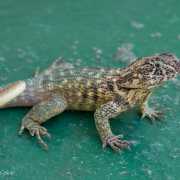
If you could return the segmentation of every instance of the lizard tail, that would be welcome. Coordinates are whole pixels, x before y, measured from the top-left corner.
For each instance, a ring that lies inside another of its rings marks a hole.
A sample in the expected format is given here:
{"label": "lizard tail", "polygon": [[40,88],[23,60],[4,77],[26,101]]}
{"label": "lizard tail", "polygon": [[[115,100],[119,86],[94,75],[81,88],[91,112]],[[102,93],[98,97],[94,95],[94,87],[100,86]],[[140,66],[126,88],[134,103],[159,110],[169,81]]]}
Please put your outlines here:
{"label": "lizard tail", "polygon": [[2,88],[0,88],[0,108],[2,108],[8,103],[15,98],[20,94],[26,89],[26,85],[25,81],[18,81],[14,83],[12,83]]}

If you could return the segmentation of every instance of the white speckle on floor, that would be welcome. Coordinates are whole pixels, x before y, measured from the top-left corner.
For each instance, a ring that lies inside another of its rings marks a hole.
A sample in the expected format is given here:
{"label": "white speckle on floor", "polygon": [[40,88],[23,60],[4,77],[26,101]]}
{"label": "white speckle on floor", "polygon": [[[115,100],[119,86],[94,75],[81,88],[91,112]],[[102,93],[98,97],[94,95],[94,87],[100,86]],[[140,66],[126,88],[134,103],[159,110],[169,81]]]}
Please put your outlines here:
{"label": "white speckle on floor", "polygon": [[117,50],[114,56],[114,57],[116,60],[121,62],[122,63],[126,63],[128,64],[132,62],[136,59],[136,56],[133,51],[134,45],[130,43],[125,43],[123,44],[119,47],[117,47]]}
{"label": "white speckle on floor", "polygon": [[79,47],[77,47],[79,43],[79,41],[77,40],[75,41],[74,41],[71,47],[73,52],[72,51],[73,55],[77,55],[78,53],[77,48]]}
{"label": "white speckle on floor", "polygon": [[173,16],[172,14],[172,16],[169,20],[170,23],[172,24],[177,23],[180,19],[175,13]]}
{"label": "white speckle on floor", "polygon": [[5,62],[5,58],[4,57],[0,57],[0,62]]}
{"label": "white speckle on floor", "polygon": [[177,37],[178,40],[180,40],[180,34],[178,34]]}
{"label": "white speckle on floor", "polygon": [[78,58],[77,60],[76,58],[75,64],[76,66],[80,66],[82,62],[82,59]]}
{"label": "white speckle on floor", "polygon": [[96,60],[100,60],[103,52],[102,51],[102,50],[96,47],[93,48],[93,49],[95,56]]}
{"label": "white speckle on floor", "polygon": [[136,21],[132,21],[131,24],[131,26],[137,29],[141,29],[144,28],[144,24],[141,23]]}
{"label": "white speckle on floor", "polygon": [[162,34],[159,32],[153,32],[155,33],[151,33],[150,36],[153,38],[158,38],[162,37]]}

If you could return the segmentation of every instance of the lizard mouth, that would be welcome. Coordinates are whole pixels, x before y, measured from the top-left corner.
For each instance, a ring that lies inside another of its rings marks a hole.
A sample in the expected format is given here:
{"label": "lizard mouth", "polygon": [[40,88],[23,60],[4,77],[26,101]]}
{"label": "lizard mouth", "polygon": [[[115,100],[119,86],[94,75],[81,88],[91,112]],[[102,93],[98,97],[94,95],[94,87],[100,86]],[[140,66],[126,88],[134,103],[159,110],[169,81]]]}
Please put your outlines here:
{"label": "lizard mouth", "polygon": [[177,73],[180,73],[180,58],[179,61],[177,63]]}
{"label": "lizard mouth", "polygon": [[25,82],[23,81],[17,81],[17,82],[10,84],[4,88],[1,88],[0,91],[0,107],[1,107],[6,104],[10,101],[16,97],[25,90],[26,86]]}

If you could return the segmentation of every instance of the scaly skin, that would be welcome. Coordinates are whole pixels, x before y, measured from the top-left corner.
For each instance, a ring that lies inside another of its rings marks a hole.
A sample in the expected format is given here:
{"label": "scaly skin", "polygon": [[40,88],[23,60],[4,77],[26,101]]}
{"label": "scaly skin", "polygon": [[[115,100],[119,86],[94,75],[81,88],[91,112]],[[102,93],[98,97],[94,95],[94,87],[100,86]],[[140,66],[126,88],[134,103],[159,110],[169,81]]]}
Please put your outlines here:
{"label": "scaly skin", "polygon": [[[25,129],[29,130],[30,134],[37,137],[38,141],[47,149],[47,144],[43,141],[42,136],[50,136],[48,131],[40,125],[52,117],[57,115],[66,110],[74,110],[95,111],[94,115],[96,127],[102,141],[104,147],[109,146],[116,151],[129,147],[132,143],[121,139],[123,138],[119,135],[117,136],[112,133],[109,122],[110,119],[131,108],[137,105],[139,106],[142,113],[142,117],[147,117],[153,120],[157,119],[160,113],[149,108],[147,101],[153,89],[161,84],[165,81],[175,78],[180,71],[180,64],[177,58],[173,54],[163,54],[141,58],[131,64],[126,68],[122,69],[84,68],[79,69],[71,64],[63,62],[62,60],[56,60],[48,69],[41,73],[36,74],[34,78],[24,81],[26,86],[23,92],[19,93],[17,97],[13,98],[1,107],[2,108],[18,106],[33,106],[29,113],[25,116],[22,122],[21,128],[19,133],[21,134]],[[12,92],[14,91],[12,87]]]}

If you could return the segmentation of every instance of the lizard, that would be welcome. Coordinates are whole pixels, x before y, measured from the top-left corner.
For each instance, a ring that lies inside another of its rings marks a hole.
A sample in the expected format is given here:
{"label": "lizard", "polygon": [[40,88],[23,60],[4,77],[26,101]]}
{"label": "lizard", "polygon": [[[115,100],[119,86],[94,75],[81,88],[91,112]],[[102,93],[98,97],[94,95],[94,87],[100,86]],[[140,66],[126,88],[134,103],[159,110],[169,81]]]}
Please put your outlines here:
{"label": "lizard", "polygon": [[121,135],[116,135],[112,132],[109,120],[128,110],[138,105],[143,118],[147,117],[154,122],[160,117],[161,113],[162,112],[154,110],[148,106],[148,99],[152,93],[153,89],[161,85],[166,81],[175,78],[180,72],[180,62],[175,55],[168,53],[163,53],[150,56],[139,58],[125,68],[106,68],[76,67],[72,64],[64,61],[62,58],[58,59],[47,69],[26,80],[20,80],[0,88],[0,109],[11,107],[32,107],[25,117],[23,118],[19,134],[23,133],[25,129],[28,130],[31,136],[35,136],[40,144],[47,150],[48,146],[44,139],[45,136],[50,137],[50,135],[45,127],[42,126],[43,123],[66,110],[94,111],[94,119],[96,128],[102,142],[103,147],[108,146],[114,150],[118,151],[129,148],[133,144],[132,141],[124,140]]}

